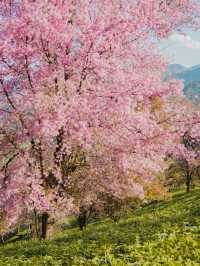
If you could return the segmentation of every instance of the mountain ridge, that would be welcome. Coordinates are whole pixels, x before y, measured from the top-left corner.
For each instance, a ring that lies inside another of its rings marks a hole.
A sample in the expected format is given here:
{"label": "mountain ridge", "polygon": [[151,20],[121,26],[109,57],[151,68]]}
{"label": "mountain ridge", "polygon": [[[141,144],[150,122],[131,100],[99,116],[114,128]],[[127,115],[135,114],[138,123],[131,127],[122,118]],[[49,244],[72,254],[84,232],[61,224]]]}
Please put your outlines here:
{"label": "mountain ridge", "polygon": [[186,97],[196,103],[200,103],[200,65],[196,65],[191,67],[186,67],[182,65],[178,64],[170,64],[164,76],[165,79],[176,78],[174,79],[182,80],[184,83],[184,93]]}

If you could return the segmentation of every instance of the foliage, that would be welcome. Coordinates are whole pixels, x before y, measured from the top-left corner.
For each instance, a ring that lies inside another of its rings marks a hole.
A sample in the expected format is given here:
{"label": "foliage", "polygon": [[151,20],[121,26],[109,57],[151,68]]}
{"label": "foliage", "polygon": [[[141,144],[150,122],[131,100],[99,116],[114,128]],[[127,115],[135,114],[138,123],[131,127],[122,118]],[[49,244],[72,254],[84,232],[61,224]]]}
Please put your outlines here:
{"label": "foliage", "polygon": [[76,228],[66,230],[58,234],[52,241],[23,241],[5,245],[0,247],[0,265],[5,266],[11,265],[16,266],[40,265],[48,266],[76,266],[98,266],[102,265],[109,266],[126,266],[161,265],[172,266],[177,265],[184,266],[193,265],[195,266],[200,264],[200,240],[199,236],[200,230],[200,213],[199,209],[200,197],[200,190],[197,189],[190,193],[178,192],[173,196],[172,200],[149,205],[136,211],[135,214],[123,219],[117,224],[108,219],[103,220],[95,223],[89,224],[86,230],[81,232]]}
{"label": "foliage", "polygon": [[[182,177],[186,180],[185,181],[187,192],[188,190],[189,193],[193,178],[199,175],[198,171],[200,160],[200,141],[199,126],[200,120],[199,110],[200,105],[195,105],[191,103],[188,103],[185,99],[179,100],[176,99],[175,108],[178,115],[175,119],[180,119],[177,117],[183,116],[183,120],[186,122],[180,123],[176,123],[179,129],[179,133],[177,136],[177,140],[173,147],[169,149],[168,156],[174,159],[174,163],[172,160],[168,173],[170,175],[170,171],[174,169],[179,180],[177,180],[180,184]],[[172,111],[173,116],[174,111]],[[187,109],[187,113],[185,112]],[[189,123],[186,121],[190,121]],[[172,150],[172,152],[169,151]]]}
{"label": "foliage", "polygon": [[138,207],[141,203],[141,202],[139,199],[135,198],[129,198],[121,199],[107,193],[102,195],[103,201],[103,206],[102,215],[108,216],[110,218],[114,221],[117,222],[123,217],[127,215],[127,214],[131,212]]}
{"label": "foliage", "polygon": [[[166,187],[170,190],[179,189],[184,186],[186,186],[186,182],[187,180],[186,175],[186,171],[182,163],[178,160],[174,160],[169,163],[169,167],[165,172],[165,180],[164,182]],[[200,181],[200,171],[199,166],[196,166],[194,164],[191,173],[191,187],[194,187],[199,185]]]}

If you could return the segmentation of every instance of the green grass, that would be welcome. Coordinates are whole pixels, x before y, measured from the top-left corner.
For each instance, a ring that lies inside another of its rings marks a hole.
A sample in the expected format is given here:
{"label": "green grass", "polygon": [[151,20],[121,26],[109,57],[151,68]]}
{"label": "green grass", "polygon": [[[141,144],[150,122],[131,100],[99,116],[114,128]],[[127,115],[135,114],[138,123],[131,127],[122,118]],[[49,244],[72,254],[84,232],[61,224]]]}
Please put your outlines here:
{"label": "green grass", "polygon": [[149,205],[137,210],[132,216],[123,219],[117,224],[107,219],[88,225],[87,229],[81,233],[78,228],[68,229],[60,233],[52,241],[21,241],[4,245],[0,247],[0,265],[8,265],[53,266],[75,266],[79,265],[86,266],[123,266],[127,265],[131,266],[178,265],[183,266],[200,265],[200,190],[197,189],[188,194],[181,192],[177,192],[170,201]]}

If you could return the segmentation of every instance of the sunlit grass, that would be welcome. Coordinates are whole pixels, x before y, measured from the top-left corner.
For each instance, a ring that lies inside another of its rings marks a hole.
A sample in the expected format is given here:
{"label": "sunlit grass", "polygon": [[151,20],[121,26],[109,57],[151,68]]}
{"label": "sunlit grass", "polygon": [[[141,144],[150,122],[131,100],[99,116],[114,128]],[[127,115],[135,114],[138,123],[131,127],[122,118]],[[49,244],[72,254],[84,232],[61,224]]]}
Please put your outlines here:
{"label": "sunlit grass", "polygon": [[36,241],[24,241],[7,244],[0,248],[0,265],[33,265],[37,266],[42,265],[68,266],[83,265],[85,266],[102,265],[120,266],[129,265],[143,266],[148,265],[188,265],[200,265],[200,190],[197,189],[187,194],[183,191],[176,192],[170,201],[152,204],[139,209],[133,214],[128,217],[121,219],[117,224],[108,219],[102,220],[88,225],[84,232],[80,232],[78,228],[71,228],[57,234],[53,240],[40,242]]}

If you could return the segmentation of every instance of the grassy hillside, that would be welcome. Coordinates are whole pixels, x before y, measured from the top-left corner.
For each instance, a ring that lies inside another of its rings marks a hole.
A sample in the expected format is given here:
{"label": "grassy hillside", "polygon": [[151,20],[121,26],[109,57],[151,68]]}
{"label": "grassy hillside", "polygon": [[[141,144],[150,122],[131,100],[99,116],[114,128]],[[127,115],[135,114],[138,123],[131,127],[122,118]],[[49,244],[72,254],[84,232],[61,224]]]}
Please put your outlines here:
{"label": "grassy hillside", "polygon": [[123,266],[128,265],[132,266],[161,265],[178,265],[183,266],[200,265],[200,190],[197,189],[188,194],[181,192],[175,194],[172,200],[147,206],[138,210],[130,217],[122,219],[117,225],[109,220],[104,220],[89,225],[85,232],[80,232],[78,228],[68,229],[56,236],[54,240],[41,242],[31,241],[25,241],[12,243],[0,247],[0,264],[5,266],[10,265],[51,266],[74,266],[78,265],[87,266],[103,266],[107,265],[114,266]]}

